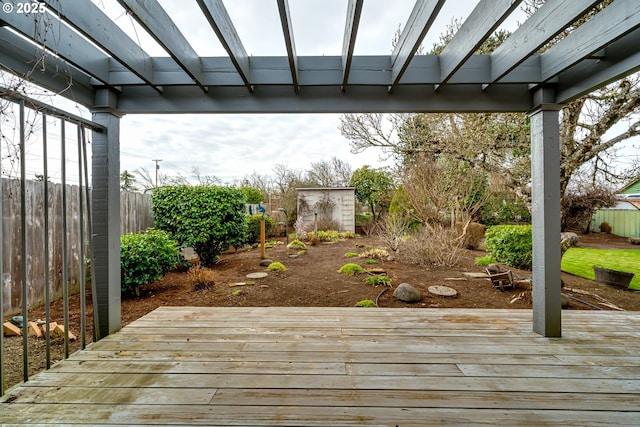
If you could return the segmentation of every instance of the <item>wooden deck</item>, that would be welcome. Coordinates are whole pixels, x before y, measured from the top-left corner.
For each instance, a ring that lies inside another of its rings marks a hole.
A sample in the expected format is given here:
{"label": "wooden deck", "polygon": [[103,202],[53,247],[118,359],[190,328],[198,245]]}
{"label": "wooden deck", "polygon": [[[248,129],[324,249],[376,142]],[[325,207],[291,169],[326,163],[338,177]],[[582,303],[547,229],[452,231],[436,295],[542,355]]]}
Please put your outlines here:
{"label": "wooden deck", "polygon": [[640,425],[640,313],[569,311],[563,312],[563,339],[546,339],[531,332],[531,311],[519,310],[308,308],[220,308],[162,307],[16,388],[0,399],[0,424],[187,425],[299,426],[558,425]]}

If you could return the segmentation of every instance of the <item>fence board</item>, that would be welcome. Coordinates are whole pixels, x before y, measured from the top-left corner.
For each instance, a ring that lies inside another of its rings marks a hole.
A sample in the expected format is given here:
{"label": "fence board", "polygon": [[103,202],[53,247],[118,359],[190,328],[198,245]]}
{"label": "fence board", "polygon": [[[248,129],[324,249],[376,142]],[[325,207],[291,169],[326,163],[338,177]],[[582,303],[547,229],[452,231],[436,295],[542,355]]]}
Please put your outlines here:
{"label": "fence board", "polygon": [[[22,292],[20,198],[20,180],[3,178],[2,183],[3,210],[2,215],[2,224],[4,236],[2,251],[4,272],[2,272],[3,312],[4,316],[16,314],[21,311]],[[29,308],[41,305],[44,301],[44,275],[46,266],[44,264],[44,183],[40,181],[26,181],[27,262],[28,298]],[[62,235],[63,231],[62,216],[62,184],[49,183],[49,266],[51,299],[54,300],[62,296]],[[67,185],[67,204],[65,208],[68,222],[69,288],[71,293],[79,291],[80,282],[80,239],[79,186]],[[151,210],[150,196],[139,193],[121,192],[121,233],[134,232],[153,226]],[[85,236],[89,236],[88,224],[85,223]],[[90,256],[88,245],[85,251],[86,258]]]}
{"label": "fence board", "polygon": [[593,218],[593,229],[597,231],[601,231],[599,227],[601,223],[606,222],[612,227],[612,234],[625,237],[632,237],[636,238],[640,237],[640,210],[624,210],[604,209],[597,212],[596,213]]}

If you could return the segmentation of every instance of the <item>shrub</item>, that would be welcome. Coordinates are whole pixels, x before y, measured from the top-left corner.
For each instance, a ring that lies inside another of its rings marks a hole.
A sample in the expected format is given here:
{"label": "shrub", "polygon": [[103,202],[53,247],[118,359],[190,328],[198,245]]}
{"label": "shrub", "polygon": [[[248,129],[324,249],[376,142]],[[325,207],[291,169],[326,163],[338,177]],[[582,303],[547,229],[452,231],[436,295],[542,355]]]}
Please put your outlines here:
{"label": "shrub", "polygon": [[377,248],[373,248],[359,254],[359,257],[364,258],[368,258],[381,259],[389,256],[389,254],[386,250]]}
{"label": "shrub", "polygon": [[603,232],[607,234],[611,234],[613,230],[612,226],[610,225],[606,222],[602,222],[599,226],[601,232]]}
{"label": "shrub", "polygon": [[270,264],[269,265],[267,268],[269,271],[286,271],[287,269],[282,263],[278,262],[274,262]]}
{"label": "shrub", "polygon": [[152,194],[152,204],[155,223],[158,228],[170,232],[181,245],[193,247],[198,254],[203,265],[210,266],[214,264],[219,254],[226,250],[231,246],[239,246],[243,244],[246,238],[246,228],[244,196],[240,190],[228,187],[206,186],[191,186],[184,185],[156,188]]}
{"label": "shrub", "polygon": [[429,229],[424,227],[417,230],[407,239],[401,243],[401,253],[403,253],[407,261],[424,266],[434,266],[451,267],[458,263],[460,250],[456,232],[450,228],[438,225]]}
{"label": "shrub", "polygon": [[214,273],[211,269],[204,267],[200,265],[195,265],[188,269],[187,273],[190,280],[193,285],[193,290],[200,290],[211,289],[214,284]]}
{"label": "shrub", "polygon": [[350,251],[345,253],[345,257],[358,257],[358,254],[354,252],[353,252]]}
{"label": "shrub", "polygon": [[478,248],[484,238],[486,230],[486,226],[482,224],[478,223],[472,222],[467,225],[466,230],[464,229],[465,223],[461,222],[456,222],[456,230],[461,236],[463,232],[465,233],[461,243],[464,248],[472,250]]}
{"label": "shrub", "polygon": [[139,296],[139,287],[153,282],[161,278],[164,274],[177,266],[182,258],[180,254],[178,242],[172,238],[170,234],[164,231],[155,229],[150,229],[135,234],[129,233],[121,236],[120,240],[121,246],[121,291],[126,294],[134,293]]}
{"label": "shrub", "polygon": [[375,286],[391,286],[391,280],[388,276],[384,275],[374,275],[372,276],[368,276],[365,281],[367,284]]}
{"label": "shrub", "polygon": [[305,250],[306,248],[306,244],[303,242],[299,240],[292,240],[287,246],[287,248],[291,249],[300,250]]}
{"label": "shrub", "polygon": [[[246,243],[252,244],[258,242],[260,238],[260,222],[263,218],[263,214],[255,214],[246,216],[247,229],[247,234]],[[273,227],[274,223],[273,219],[269,216],[264,215],[265,225],[265,235],[269,235],[269,234]]]}
{"label": "shrub", "polygon": [[339,273],[347,275],[354,275],[365,272],[365,269],[359,265],[354,263],[348,263],[344,265],[338,270]]}
{"label": "shrub", "polygon": [[362,300],[356,303],[355,306],[356,307],[362,307],[367,308],[376,307],[375,301],[367,299],[366,300]]}
{"label": "shrub", "polygon": [[379,261],[375,259],[366,259],[365,262],[365,264],[379,264]]}
{"label": "shrub", "polygon": [[532,261],[532,227],[529,225],[501,225],[491,227],[487,229],[485,241],[485,245],[489,254],[498,261],[513,267],[531,269]]}
{"label": "shrub", "polygon": [[318,231],[322,231],[335,230],[340,228],[340,225],[337,221],[330,218],[322,218],[317,220],[317,227]]}

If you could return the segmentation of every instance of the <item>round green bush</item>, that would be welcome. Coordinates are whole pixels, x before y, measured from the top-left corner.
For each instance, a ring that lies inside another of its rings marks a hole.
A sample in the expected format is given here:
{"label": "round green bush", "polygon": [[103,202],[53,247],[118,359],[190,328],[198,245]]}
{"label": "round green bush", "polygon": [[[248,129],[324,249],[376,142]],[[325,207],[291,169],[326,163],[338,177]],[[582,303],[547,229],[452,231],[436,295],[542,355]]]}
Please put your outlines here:
{"label": "round green bush", "polygon": [[367,299],[366,300],[362,300],[355,304],[355,307],[362,307],[367,308],[376,307],[375,301]]}
{"label": "round green bush", "polygon": [[485,235],[485,246],[489,254],[496,260],[512,267],[518,268],[531,269],[532,265],[532,227],[529,225],[499,225],[488,228]]}
{"label": "round green bush", "polygon": [[[263,214],[255,214],[253,215],[249,215],[246,217],[247,227],[247,239],[246,243],[252,244],[254,243],[258,243],[260,238],[260,222],[263,218]],[[271,217],[264,215],[265,225],[265,235],[269,235],[269,234],[273,227],[274,223],[273,219]]]}
{"label": "round green bush", "polygon": [[278,262],[274,262],[270,264],[269,265],[267,268],[269,271],[286,271],[287,269],[282,263]]}
{"label": "round green bush", "polygon": [[305,243],[297,239],[292,241],[287,245],[287,248],[291,249],[300,250],[304,250],[306,249],[306,245]]}
{"label": "round green bush", "polygon": [[347,275],[354,275],[365,272],[365,269],[359,265],[354,263],[348,263],[344,265],[338,270],[339,273]]}
{"label": "round green bush", "polygon": [[178,242],[172,238],[170,234],[164,231],[155,229],[149,229],[143,232],[126,234],[121,236],[121,291],[126,294],[139,294],[139,287],[159,279],[167,272],[176,267],[182,260]]}

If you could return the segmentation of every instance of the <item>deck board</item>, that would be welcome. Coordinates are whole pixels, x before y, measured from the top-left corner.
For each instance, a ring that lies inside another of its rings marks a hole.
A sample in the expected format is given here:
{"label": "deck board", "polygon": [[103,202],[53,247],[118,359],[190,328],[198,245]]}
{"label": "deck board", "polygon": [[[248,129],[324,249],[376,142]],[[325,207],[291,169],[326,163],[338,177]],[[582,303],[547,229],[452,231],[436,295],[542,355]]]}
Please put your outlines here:
{"label": "deck board", "polygon": [[531,332],[531,310],[288,308],[214,308],[162,307],[62,362],[9,391],[0,401],[0,424],[185,425],[300,426],[553,425],[637,425],[640,414],[640,312],[563,312],[563,338],[543,338]]}

